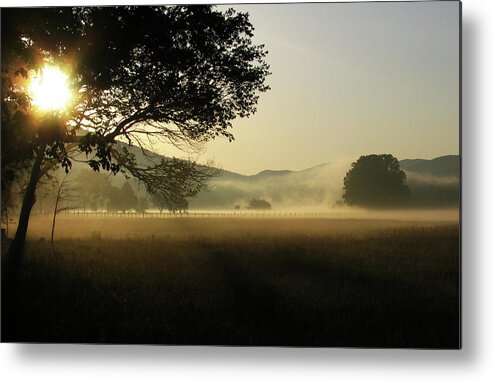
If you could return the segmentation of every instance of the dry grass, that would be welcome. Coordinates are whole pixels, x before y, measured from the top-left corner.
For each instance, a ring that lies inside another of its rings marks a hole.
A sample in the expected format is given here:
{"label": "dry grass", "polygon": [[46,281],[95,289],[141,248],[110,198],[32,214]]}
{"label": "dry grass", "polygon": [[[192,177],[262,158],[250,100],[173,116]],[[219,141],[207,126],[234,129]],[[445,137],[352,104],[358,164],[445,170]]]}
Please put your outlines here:
{"label": "dry grass", "polygon": [[[89,342],[129,343],[330,346],[454,348],[459,347],[459,225],[386,221],[266,219],[183,219],[160,220],[142,219],[65,219],[60,224],[59,237],[64,237],[56,242],[57,255],[53,257],[48,242],[37,239],[45,234],[42,221],[34,221],[21,274],[20,286],[10,305],[2,304],[2,339],[10,341]],[[10,289],[4,283],[3,294]]]}
{"label": "dry grass", "polygon": [[[229,237],[242,237],[246,235],[262,235],[269,236],[298,235],[321,236],[347,234],[356,235],[388,229],[411,227],[425,227],[451,225],[451,221],[403,220],[357,219],[301,218],[225,218],[219,217],[197,218],[189,217],[155,218],[123,217],[116,218],[108,217],[96,217],[89,215],[82,217],[68,217],[62,216],[58,218],[55,235],[57,239],[78,238],[90,238],[95,235],[99,235],[104,239],[150,239],[173,238],[185,240],[203,237],[212,237],[217,240]],[[51,231],[51,219],[43,216],[34,216],[31,220],[29,227],[29,237],[34,240],[42,238],[46,239],[50,237]]]}

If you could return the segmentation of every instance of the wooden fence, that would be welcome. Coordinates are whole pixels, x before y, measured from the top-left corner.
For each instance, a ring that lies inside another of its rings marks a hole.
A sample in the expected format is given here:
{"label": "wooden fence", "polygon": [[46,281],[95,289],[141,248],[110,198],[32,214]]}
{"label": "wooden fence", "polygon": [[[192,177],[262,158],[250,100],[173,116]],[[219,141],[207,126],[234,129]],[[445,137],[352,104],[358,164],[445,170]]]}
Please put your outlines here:
{"label": "wooden fence", "polygon": [[[179,213],[147,211],[143,213],[131,212],[124,213],[120,212],[96,211],[79,211],[68,211],[62,212],[58,215],[69,218],[92,218],[96,217],[101,218],[152,218],[156,219],[169,218],[254,218],[331,218],[344,217],[347,213],[337,212],[329,212],[279,211],[254,211],[250,210],[240,211],[191,211]],[[48,212],[46,213],[38,213],[32,215],[34,216],[43,216],[50,217],[52,214]]]}

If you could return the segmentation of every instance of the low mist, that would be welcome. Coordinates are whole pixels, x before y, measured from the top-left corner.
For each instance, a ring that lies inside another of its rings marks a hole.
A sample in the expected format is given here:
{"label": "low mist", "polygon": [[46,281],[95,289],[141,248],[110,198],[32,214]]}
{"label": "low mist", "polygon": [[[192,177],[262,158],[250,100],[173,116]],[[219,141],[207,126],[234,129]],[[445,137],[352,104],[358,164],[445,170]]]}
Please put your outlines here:
{"label": "low mist", "polygon": [[[345,206],[342,201],[344,177],[351,166],[351,161],[332,161],[299,171],[281,170],[265,170],[251,176],[247,176],[220,169],[216,171],[217,176],[211,178],[207,188],[201,191],[196,197],[187,199],[188,204],[170,212],[211,213],[283,217],[307,217],[352,218],[426,220],[457,220],[460,201],[459,157],[453,155],[430,160],[401,160],[401,167],[406,173],[410,196],[400,210],[393,209],[375,210]],[[62,169],[54,171],[51,179],[43,179],[38,187],[37,198],[33,211],[39,213],[52,213],[58,188],[64,178],[67,186],[61,205],[69,211],[100,212],[112,211],[117,212],[169,212],[168,208],[159,207],[143,185],[133,178],[127,178],[122,174],[112,175],[105,172],[94,172],[82,163],[74,162],[74,167],[67,176]],[[114,197],[125,187],[128,199],[123,209]],[[267,204],[268,208],[260,210],[251,207],[251,200],[258,200]],[[15,213],[21,202],[14,197],[10,209]],[[151,160],[138,149],[134,149],[140,161]],[[161,160],[161,156],[151,153],[147,153],[151,158]],[[23,186],[20,182],[16,193],[19,197]]]}

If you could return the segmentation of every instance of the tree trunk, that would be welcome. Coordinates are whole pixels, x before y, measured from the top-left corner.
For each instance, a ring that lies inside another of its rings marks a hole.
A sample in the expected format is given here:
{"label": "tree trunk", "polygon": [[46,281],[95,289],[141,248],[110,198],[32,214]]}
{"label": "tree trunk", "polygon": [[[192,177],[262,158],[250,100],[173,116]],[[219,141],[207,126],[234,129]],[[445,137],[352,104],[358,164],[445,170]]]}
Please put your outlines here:
{"label": "tree trunk", "polygon": [[51,235],[50,243],[53,255],[55,253],[54,250],[54,234],[56,222],[56,218],[58,211],[58,205],[60,194],[60,193],[61,185],[58,191],[55,206],[53,214],[52,224]]}
{"label": "tree trunk", "polygon": [[6,222],[6,239],[8,239],[9,235],[9,217],[8,206],[8,202],[6,202],[5,206]]}
{"label": "tree trunk", "polygon": [[50,242],[53,255],[54,253],[55,255],[54,246],[54,236],[56,221],[57,214],[59,213],[58,206],[60,199],[62,196],[62,191],[67,177],[65,176],[61,182],[58,189],[55,204],[53,215],[52,223],[51,236]]}
{"label": "tree trunk", "polygon": [[32,168],[30,177],[23,200],[16,233],[9,250],[8,255],[10,259],[15,262],[19,262],[24,247],[27,231],[31,210],[36,200],[35,195],[36,188],[40,177],[41,167],[44,156],[46,145],[42,144],[39,148]]}

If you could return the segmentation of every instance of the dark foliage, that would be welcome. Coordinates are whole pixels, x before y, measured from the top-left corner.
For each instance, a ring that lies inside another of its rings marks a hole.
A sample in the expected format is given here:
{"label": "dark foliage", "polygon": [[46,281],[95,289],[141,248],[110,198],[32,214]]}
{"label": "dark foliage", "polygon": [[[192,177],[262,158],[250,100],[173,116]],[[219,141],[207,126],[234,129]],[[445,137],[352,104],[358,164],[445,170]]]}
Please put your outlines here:
{"label": "dark foliage", "polygon": [[251,199],[248,204],[247,209],[270,209],[272,208],[271,204],[267,201],[262,199]]}
{"label": "dark foliage", "polygon": [[112,187],[112,191],[108,195],[107,209],[111,211],[121,211],[124,213],[130,210],[135,209],[135,210],[139,207],[138,199],[134,191],[127,180],[120,188]]}
{"label": "dark foliage", "polygon": [[[185,140],[202,141],[221,135],[233,139],[229,129],[234,118],[248,116],[255,111],[259,93],[268,89],[264,82],[269,66],[263,61],[266,53],[262,46],[252,45],[253,28],[248,19],[248,15],[231,10],[222,13],[209,6],[158,6],[153,7],[55,8],[40,8],[5,9],[2,13],[2,69],[6,80],[2,100],[16,116],[28,115],[29,101],[16,87],[18,77],[27,77],[29,72],[49,60],[70,69],[74,87],[80,91],[74,110],[70,115],[75,123],[72,127],[86,127],[105,139],[100,142],[92,140],[82,150],[96,149],[98,144],[109,143],[119,135],[133,141],[139,133],[158,135],[176,142]],[[97,153],[100,159],[111,159],[107,151]],[[142,123],[147,125],[148,129],[142,129]],[[23,127],[28,121],[22,120]]]}
{"label": "dark foliage", "polygon": [[351,205],[382,208],[403,206],[410,195],[409,189],[406,184],[406,174],[400,169],[398,160],[390,154],[386,154],[362,156],[352,164],[351,168],[347,173],[344,179],[343,199],[346,204]]}
{"label": "dark foliage", "polygon": [[161,193],[156,193],[151,196],[151,200],[154,206],[158,208],[161,214],[164,209],[174,213],[178,212],[182,213],[187,211],[189,205],[187,200],[183,198],[184,199],[169,199]]}

